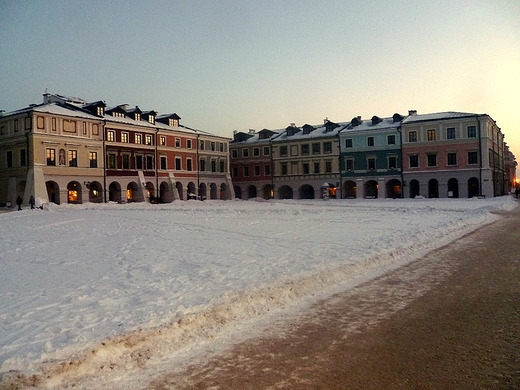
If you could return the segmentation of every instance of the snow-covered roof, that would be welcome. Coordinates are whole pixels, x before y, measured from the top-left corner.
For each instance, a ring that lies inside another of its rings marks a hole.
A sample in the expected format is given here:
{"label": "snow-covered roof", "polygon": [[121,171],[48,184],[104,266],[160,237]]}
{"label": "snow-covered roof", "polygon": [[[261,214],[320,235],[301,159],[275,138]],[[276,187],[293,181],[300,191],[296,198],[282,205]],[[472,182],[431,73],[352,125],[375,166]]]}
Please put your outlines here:
{"label": "snow-covered roof", "polygon": [[[314,130],[307,132],[303,131],[303,128],[310,125],[305,125],[301,127],[291,126],[284,129],[278,130],[279,135],[273,138],[273,142],[278,142],[319,138],[330,137],[335,137],[343,129],[348,126],[350,122],[340,122],[336,123],[328,121],[327,123],[316,125],[312,125]],[[294,133],[290,130],[293,129],[298,132]]]}
{"label": "snow-covered roof", "polygon": [[481,114],[471,113],[459,112],[447,111],[449,112],[444,112],[425,114],[410,115],[405,118],[402,123],[405,124],[416,122],[426,121],[430,121],[448,119],[455,119],[467,117],[473,117]]}
{"label": "snow-covered roof", "polygon": [[[357,119],[361,122],[358,126],[353,126],[352,123],[342,129],[341,134],[343,135],[347,133],[364,132],[378,130],[393,129],[397,129],[401,125],[401,121],[394,122],[394,117],[382,118],[374,117],[372,119],[364,120]],[[377,120],[373,119],[377,118]]]}

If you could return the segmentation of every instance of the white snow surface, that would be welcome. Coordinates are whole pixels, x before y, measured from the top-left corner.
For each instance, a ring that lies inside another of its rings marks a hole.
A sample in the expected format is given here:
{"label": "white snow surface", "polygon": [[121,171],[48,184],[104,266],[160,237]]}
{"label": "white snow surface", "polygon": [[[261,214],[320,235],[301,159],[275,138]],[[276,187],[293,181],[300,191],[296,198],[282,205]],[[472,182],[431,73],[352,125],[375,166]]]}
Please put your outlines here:
{"label": "white snow surface", "polygon": [[0,214],[0,375],[46,373],[48,378],[61,375],[61,379],[39,384],[43,388],[53,388],[64,381],[62,367],[67,364],[75,369],[75,379],[81,389],[81,377],[95,376],[98,383],[117,368],[117,383],[123,388],[132,388],[124,378],[138,375],[143,366],[135,356],[146,350],[147,365],[155,358],[163,362],[179,357],[182,351],[217,340],[225,330],[231,334],[246,323],[250,324],[273,312],[316,297],[333,288],[347,289],[410,262],[500,217],[491,211],[512,209],[517,203],[509,196],[489,199],[410,199],[279,201],[176,201],[170,204],[152,205],[143,203],[119,204],[48,205],[45,209],[14,211]]}

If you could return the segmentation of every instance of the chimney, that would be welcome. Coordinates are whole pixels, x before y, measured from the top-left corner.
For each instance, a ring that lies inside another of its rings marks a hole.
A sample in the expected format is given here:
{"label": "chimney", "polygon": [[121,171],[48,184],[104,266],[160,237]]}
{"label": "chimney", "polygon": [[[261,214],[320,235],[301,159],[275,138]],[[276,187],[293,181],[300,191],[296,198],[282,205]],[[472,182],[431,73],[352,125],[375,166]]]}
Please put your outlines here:
{"label": "chimney", "polygon": [[292,127],[296,127],[295,123],[290,123],[291,128]]}
{"label": "chimney", "polygon": [[249,134],[255,134],[255,130],[253,129],[249,129]]}
{"label": "chimney", "polygon": [[50,97],[51,95],[46,91],[43,95],[43,104],[49,104],[51,101]]}
{"label": "chimney", "polygon": [[238,132],[238,130],[233,130],[233,136],[235,136]]}
{"label": "chimney", "polygon": [[408,113],[409,116],[417,116],[417,110],[409,110]]}
{"label": "chimney", "polygon": [[327,124],[329,121],[327,116],[324,120],[324,124]]}

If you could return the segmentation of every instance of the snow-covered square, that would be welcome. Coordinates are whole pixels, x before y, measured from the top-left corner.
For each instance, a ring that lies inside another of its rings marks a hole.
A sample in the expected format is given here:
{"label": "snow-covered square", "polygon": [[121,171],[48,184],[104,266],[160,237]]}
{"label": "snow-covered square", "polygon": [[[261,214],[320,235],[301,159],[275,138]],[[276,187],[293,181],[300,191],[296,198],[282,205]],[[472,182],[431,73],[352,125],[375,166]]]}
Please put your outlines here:
{"label": "snow-covered square", "polygon": [[170,204],[153,205],[144,203],[116,204],[50,205],[43,210],[26,210],[1,213],[0,274],[0,375],[19,373],[59,373],[58,367],[64,362],[74,365],[76,378],[95,376],[98,381],[118,366],[117,385],[128,389],[127,377],[139,375],[143,365],[128,363],[132,343],[146,346],[148,363],[179,358],[180,352],[219,341],[220,333],[237,331],[244,322],[251,324],[266,317],[267,313],[296,305],[335,288],[347,289],[410,262],[424,254],[500,217],[492,211],[512,209],[517,203],[509,196],[490,199],[411,199],[279,201],[177,201]]}

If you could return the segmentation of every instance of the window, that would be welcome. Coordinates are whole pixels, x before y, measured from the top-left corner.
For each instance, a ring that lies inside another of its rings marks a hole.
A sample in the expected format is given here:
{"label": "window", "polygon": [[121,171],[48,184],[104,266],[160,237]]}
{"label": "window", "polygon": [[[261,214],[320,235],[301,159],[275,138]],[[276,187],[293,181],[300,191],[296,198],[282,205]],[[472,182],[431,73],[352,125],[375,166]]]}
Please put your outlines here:
{"label": "window", "polygon": [[280,146],[280,156],[287,156],[288,151],[287,150],[287,146]]}
{"label": "window", "polygon": [[68,155],[68,157],[69,167],[77,167],[77,151],[75,150],[69,150]]}
{"label": "window", "polygon": [[415,131],[410,131],[408,134],[408,142],[417,142],[417,132]]}
{"label": "window", "polygon": [[138,144],[142,144],[142,135],[140,134],[135,134],[135,143]]}
{"label": "window", "polygon": [[320,163],[318,162],[314,162],[314,172],[315,174],[319,174],[320,172]]}
{"label": "window", "polygon": [[211,147],[211,151],[215,151],[216,150],[215,147],[215,142],[211,142],[210,147]]}
{"label": "window", "polygon": [[287,175],[288,171],[288,168],[287,163],[283,163],[282,165],[281,163],[281,175]]}
{"label": "window", "polygon": [[245,148],[243,149],[242,150],[242,157],[249,157],[249,149]]}
{"label": "window", "polygon": [[57,123],[56,118],[53,117],[51,122],[52,124],[52,131],[56,131],[57,129]]}
{"label": "window", "polygon": [[391,170],[396,170],[397,168],[397,157],[395,156],[388,156],[388,169]]}
{"label": "window", "polygon": [[130,155],[126,154],[123,154],[122,157],[122,169],[130,169]]}
{"label": "window", "polygon": [[107,141],[113,142],[115,138],[115,132],[113,130],[109,130],[107,133]]}
{"label": "window", "polygon": [[116,169],[116,155],[114,154],[108,154],[108,168],[111,169]]}
{"label": "window", "polygon": [[332,142],[324,142],[323,144],[324,148],[322,149],[324,149],[324,153],[328,153],[326,154],[332,153]]}
{"label": "window", "polygon": [[320,154],[321,150],[320,145],[320,143],[313,143],[312,146],[312,153],[315,154]]}
{"label": "window", "polygon": [[238,158],[238,150],[236,149],[232,149],[232,158]]}
{"label": "window", "polygon": [[152,136],[150,135],[146,135],[145,138],[145,144],[148,145],[152,145]]}
{"label": "window", "polygon": [[19,130],[19,121],[20,120],[16,119],[14,121],[14,132],[18,132]]}
{"label": "window", "polygon": [[257,157],[260,156],[260,149],[258,147],[254,147],[256,148],[253,148],[253,156]]}
{"label": "window", "polygon": [[182,170],[182,159],[180,157],[176,157],[175,160],[175,169],[179,171]]}
{"label": "window", "polygon": [[149,170],[153,170],[154,168],[154,160],[153,156],[146,156],[146,169]]}
{"label": "window", "polygon": [[192,159],[189,158],[186,160],[187,164],[187,171],[191,171],[193,170],[192,163]]}
{"label": "window", "polygon": [[427,140],[430,141],[435,141],[436,139],[436,133],[435,129],[431,129],[427,130]]}
{"label": "window", "polygon": [[372,147],[374,146],[374,137],[370,136],[371,137],[367,137],[367,146]]}
{"label": "window", "polygon": [[175,147],[180,148],[181,146],[181,142],[180,138],[175,138]]}
{"label": "window", "polygon": [[370,171],[372,171],[376,169],[376,159],[372,157],[368,157],[370,158],[367,158],[367,169]]}
{"label": "window", "polygon": [[225,161],[220,161],[220,172],[224,173],[225,171]]}
{"label": "window", "polygon": [[124,143],[128,143],[128,133],[124,132],[122,132],[121,135],[121,142]]}
{"label": "window", "polygon": [[192,140],[186,140],[186,148],[191,149],[192,147]]}
{"label": "window", "polygon": [[304,155],[309,155],[309,150],[310,152],[309,145],[310,144],[302,144],[301,147],[301,154]]}
{"label": "window", "polygon": [[6,159],[7,168],[9,168],[13,167],[13,153],[12,151],[8,151],[7,150]]}
{"label": "window", "polygon": [[387,144],[390,145],[394,145],[396,144],[396,140],[395,135],[388,135],[387,138]]}
{"label": "window", "polygon": [[21,149],[20,152],[20,166],[26,166],[27,164],[26,154],[26,150],[25,149]]}
{"label": "window", "polygon": [[90,167],[93,168],[97,168],[97,152],[89,152],[89,157]]}
{"label": "window", "polygon": [[166,156],[160,156],[160,169],[162,170],[166,170],[167,168],[167,160]]}
{"label": "window", "polygon": [[87,133],[87,126],[86,122],[83,122],[83,135],[86,135]]}
{"label": "window", "polygon": [[254,176],[260,176],[260,166],[256,165],[258,166],[254,166]]}
{"label": "window", "polygon": [[456,166],[457,164],[457,154],[455,153],[448,153],[447,156],[447,162],[448,166]]}
{"label": "window", "polygon": [[216,172],[216,160],[212,160],[211,163],[211,172]]}
{"label": "window", "polygon": [[454,139],[456,138],[455,133],[455,128],[453,127],[446,129],[446,138],[449,139]]}
{"label": "window", "polygon": [[224,152],[224,145],[223,143],[219,143],[219,150],[220,152]]}
{"label": "window", "polygon": [[468,126],[467,129],[467,134],[468,138],[476,138],[476,126]]}
{"label": "window", "polygon": [[199,149],[201,150],[205,150],[205,147],[204,142],[202,139],[199,144]]}
{"label": "window", "polygon": [[244,171],[244,175],[242,176],[246,177],[249,177],[249,167],[247,166],[245,166],[243,170]]}
{"label": "window", "polygon": [[270,155],[270,147],[268,146],[264,146],[263,149],[263,155],[266,156]]}
{"label": "window", "polygon": [[140,121],[141,119],[141,115],[139,113],[135,113],[135,121]]}
{"label": "window", "polygon": [[136,162],[136,169],[141,170],[143,169],[143,156],[139,155],[138,154],[135,158]]}
{"label": "window", "polygon": [[325,164],[325,173],[331,173],[332,171],[332,162],[330,161],[326,161]]}
{"label": "window", "polygon": [[269,176],[271,174],[270,169],[270,165],[265,165],[264,168],[264,175]]}
{"label": "window", "polygon": [[104,111],[103,107],[99,106],[95,107],[98,109],[96,111],[98,116],[102,116],[104,115]]}
{"label": "window", "polygon": [[354,159],[352,158],[347,158],[345,161],[345,170],[348,171],[354,171]]}
{"label": "window", "polygon": [[297,145],[290,145],[290,152],[291,156],[297,156],[298,154],[298,149],[299,149]]}
{"label": "window", "polygon": [[469,152],[468,153],[468,165],[473,165],[478,164],[478,152],[476,151],[471,151]]}
{"label": "window", "polygon": [[418,168],[419,166],[419,162],[418,155],[410,155],[409,158],[409,167],[412,168]]}
{"label": "window", "polygon": [[232,176],[233,178],[237,178],[238,176],[238,169],[237,167],[233,167],[232,172]]}
{"label": "window", "polygon": [[427,157],[427,166],[430,167],[436,167],[437,165],[437,155],[435,154],[428,154]]}
{"label": "window", "polygon": [[203,172],[206,171],[205,162],[207,161],[204,159],[200,159],[199,162],[199,170]]}
{"label": "window", "polygon": [[310,172],[310,168],[309,163],[303,163],[302,168],[303,166],[303,174],[309,174]]}
{"label": "window", "polygon": [[345,147],[348,148],[352,148],[353,146],[353,140],[349,138],[350,139],[346,139],[345,142]]}
{"label": "window", "polygon": [[166,137],[164,136],[160,136],[160,145],[162,146],[166,146]]}

